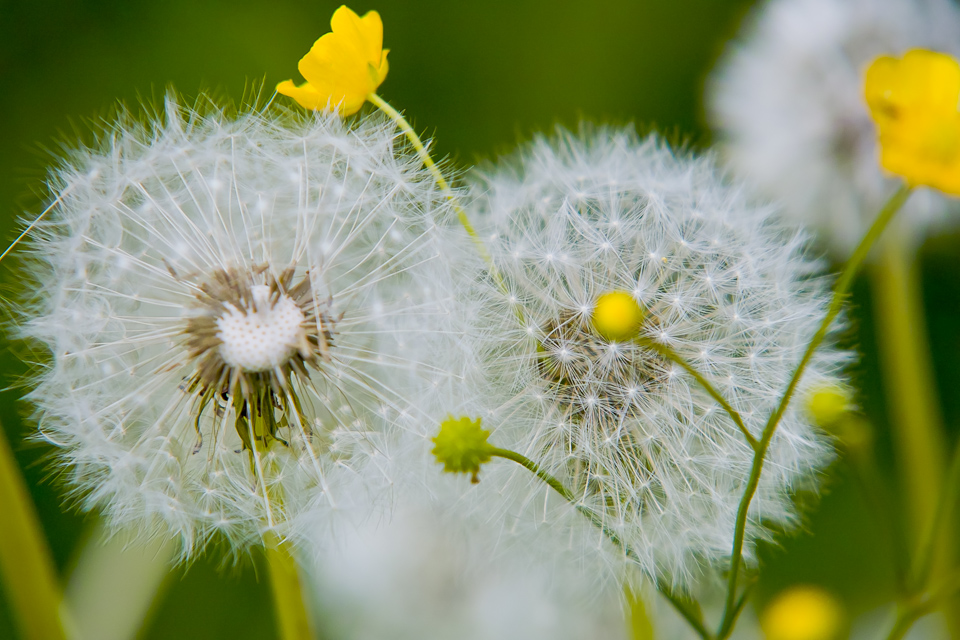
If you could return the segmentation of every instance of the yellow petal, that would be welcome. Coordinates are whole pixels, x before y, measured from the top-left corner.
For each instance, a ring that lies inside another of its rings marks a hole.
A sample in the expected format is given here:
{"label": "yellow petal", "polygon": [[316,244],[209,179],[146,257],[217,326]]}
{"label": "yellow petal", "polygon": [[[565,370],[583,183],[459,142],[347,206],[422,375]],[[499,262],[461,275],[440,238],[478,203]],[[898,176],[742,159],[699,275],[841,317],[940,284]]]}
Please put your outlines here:
{"label": "yellow petal", "polygon": [[877,126],[881,166],[888,171],[902,177],[911,185],[928,185],[954,195],[960,195],[960,112],[957,105],[960,100],[960,63],[945,54],[922,50],[910,50],[900,59],[884,56],[874,61],[865,73],[864,96]]}
{"label": "yellow petal", "polygon": [[923,106],[930,109],[949,113],[957,111],[960,94],[960,64],[950,56],[925,50],[910,50],[904,56],[902,62],[902,75],[904,79],[901,89],[907,102],[914,106]]}
{"label": "yellow petal", "polygon": [[280,83],[276,86],[276,91],[281,94],[292,98],[300,104],[303,108],[314,110],[325,108],[327,105],[327,101],[326,97],[321,96],[319,92],[313,87],[309,83],[305,83],[299,87],[294,84],[292,80],[287,80]]}
{"label": "yellow petal", "polygon": [[339,34],[349,41],[355,43],[362,56],[364,62],[379,64],[381,56],[383,32],[382,20],[376,11],[370,11],[361,18],[354,12],[344,5],[337,9],[331,19],[331,26],[333,33]]}

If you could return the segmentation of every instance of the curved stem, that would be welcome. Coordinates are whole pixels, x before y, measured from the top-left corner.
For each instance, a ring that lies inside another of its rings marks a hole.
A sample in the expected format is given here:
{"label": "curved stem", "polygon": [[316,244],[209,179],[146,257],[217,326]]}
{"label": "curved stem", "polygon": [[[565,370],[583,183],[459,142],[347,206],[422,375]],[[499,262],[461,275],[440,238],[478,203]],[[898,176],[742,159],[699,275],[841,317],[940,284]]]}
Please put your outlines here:
{"label": "curved stem", "polygon": [[[459,221],[472,241],[478,253],[487,265],[488,270],[500,290],[509,298],[510,293],[505,281],[493,262],[492,258],[483,242],[472,225],[466,212],[462,207],[439,168],[430,155],[422,141],[407,120],[394,108],[377,94],[371,93],[366,98],[392,120],[402,131],[417,153],[425,167],[430,171],[439,187],[456,213]],[[517,304],[513,306],[518,318],[522,323],[524,318],[522,310]]]}
{"label": "curved stem", "polygon": [[732,630],[732,625],[737,599],[737,583],[741,562],[746,525],[750,504],[758,486],[766,452],[777,428],[815,351],[825,339],[834,321],[842,309],[847,295],[862,264],[884,230],[904,204],[912,190],[904,184],[886,203],[845,266],[835,284],[833,296],[824,319],[808,345],[777,407],[768,420],[763,431],[755,454],[748,481],[738,508],[723,619],[717,636],[719,640],[724,640]]}
{"label": "curved stem", "polygon": [[708,393],[728,414],[742,433],[755,452],[760,444],[748,430],[740,415],[704,376],[672,349],[667,346],[641,336],[636,339],[639,344],[655,352],[680,366],[700,384]]}
{"label": "curved stem", "polygon": [[918,595],[903,605],[899,611],[893,627],[887,636],[887,640],[901,640],[917,620],[941,607],[944,599],[955,597],[960,589],[960,573],[954,573],[929,590]]}
{"label": "curved stem", "polygon": [[[579,503],[573,493],[555,477],[543,469],[534,461],[520,453],[507,449],[491,447],[487,452],[492,456],[511,460],[521,465],[558,493],[579,512],[586,517],[618,548],[626,555],[635,561],[639,562],[638,556],[616,533],[608,528],[597,515]],[[713,640],[711,634],[704,624],[698,608],[688,600],[673,593],[667,585],[658,580],[657,589],[692,627],[703,640]]]}
{"label": "curved stem", "polygon": [[26,487],[4,433],[0,426],[0,503],[4,512],[0,518],[0,577],[6,585],[5,592],[10,601],[13,616],[25,640],[66,640],[62,592],[46,540]]}
{"label": "curved stem", "polygon": [[471,223],[466,213],[460,205],[446,180],[430,155],[422,141],[407,120],[396,110],[377,94],[372,93],[366,98],[383,112],[400,128],[416,151],[424,165],[430,172],[455,211],[461,224],[474,242],[481,256],[489,263],[491,262],[490,256]]}

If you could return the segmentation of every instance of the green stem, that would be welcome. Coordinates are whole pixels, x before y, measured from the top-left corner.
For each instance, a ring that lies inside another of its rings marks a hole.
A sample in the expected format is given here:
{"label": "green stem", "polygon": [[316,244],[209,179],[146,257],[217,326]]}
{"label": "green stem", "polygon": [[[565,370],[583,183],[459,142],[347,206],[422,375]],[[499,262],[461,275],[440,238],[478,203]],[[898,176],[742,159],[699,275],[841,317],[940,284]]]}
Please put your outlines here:
{"label": "green stem", "polygon": [[[944,484],[946,473],[945,439],[926,332],[923,305],[915,257],[904,245],[896,233],[884,239],[879,257],[872,271],[874,309],[884,386],[897,465],[902,484],[906,527],[915,561],[908,593],[922,592],[928,581],[949,568],[953,561],[953,535],[951,522],[940,520],[941,505],[945,505]],[[951,632],[960,633],[960,618],[956,603],[943,609]]]}
{"label": "green stem", "polygon": [[[492,447],[487,452],[492,456],[510,460],[521,465],[553,489],[596,527],[618,548],[630,558],[639,563],[639,559],[635,552],[613,531],[606,526],[599,517],[580,503],[571,491],[556,478],[542,468],[534,461],[520,453],[506,449]],[[669,587],[658,580],[657,589],[692,627],[703,640],[713,640],[695,604],[684,598],[673,593]]]}
{"label": "green stem", "polygon": [[898,466],[906,489],[908,520],[912,527],[909,533],[915,546],[929,528],[938,504],[940,489],[945,473],[943,431],[933,377],[921,298],[911,259],[895,234],[881,243],[881,251],[872,270],[872,288],[883,378]]}
{"label": "green stem", "polygon": [[637,338],[638,344],[653,351],[679,365],[701,385],[708,393],[728,414],[742,433],[755,452],[760,444],[748,430],[740,415],[709,381],[690,364],[669,347],[641,336]]}
{"label": "green stem", "polygon": [[960,573],[953,573],[934,587],[927,591],[919,594],[901,606],[893,627],[887,636],[887,640],[901,640],[907,633],[915,622],[924,616],[942,607],[944,600],[955,598],[960,588]]}
{"label": "green stem", "polygon": [[0,518],[0,576],[6,584],[5,594],[9,598],[13,615],[25,640],[66,640],[62,592],[46,540],[12,452],[0,426],[0,503],[4,512]]}
{"label": "green stem", "polygon": [[877,469],[870,451],[851,451],[847,453],[846,457],[860,486],[861,491],[879,526],[889,531],[891,539],[896,587],[902,596],[909,591],[909,561],[910,555],[904,534],[902,524],[896,516],[890,506],[891,502],[887,488]]}
{"label": "green stem", "polygon": [[724,640],[732,630],[737,599],[737,582],[740,569],[746,525],[750,504],[758,486],[766,452],[777,428],[815,351],[825,339],[834,321],[841,311],[847,295],[862,264],[876,242],[910,195],[912,189],[904,184],[887,202],[846,264],[835,284],[833,296],[823,321],[811,340],[777,407],[768,420],[762,433],[758,447],[755,453],[748,481],[738,508],[730,566],[724,614],[717,636],[718,640]]}
{"label": "green stem", "polygon": [[[441,190],[456,213],[459,221],[473,242],[478,253],[487,265],[488,270],[501,291],[509,298],[510,293],[505,281],[495,266],[492,259],[483,242],[472,225],[466,212],[459,203],[457,198],[416,132],[405,118],[388,103],[375,93],[371,93],[366,98],[392,120],[402,131],[417,153],[425,167],[430,171]],[[520,306],[515,304],[515,312],[522,323],[524,317]]]}
{"label": "green stem", "polygon": [[415,131],[405,118],[388,103],[375,93],[371,93],[366,98],[388,116],[400,129],[414,148],[426,168],[430,171],[438,185],[454,209],[460,222],[475,244],[481,256],[490,264],[491,259],[482,241],[477,234],[466,213],[460,205],[446,180]]}
{"label": "green stem", "polygon": [[272,588],[274,607],[279,634],[279,640],[311,640],[313,636],[309,617],[306,610],[302,587],[296,562],[291,554],[289,544],[275,535],[268,533],[264,538],[264,547]]}
{"label": "green stem", "polygon": [[139,630],[144,629],[162,602],[166,591],[174,577],[170,569],[176,564],[176,546],[171,539],[162,537],[147,541],[133,539],[122,535],[112,535],[109,527],[100,519],[86,536],[79,550],[65,590],[65,603],[78,637],[90,640],[136,638]]}
{"label": "green stem", "polygon": [[643,598],[628,586],[623,589],[627,604],[627,626],[628,634],[631,640],[654,640],[654,634],[653,625],[649,613],[646,608]]}
{"label": "green stem", "polygon": [[946,483],[937,506],[933,521],[921,542],[915,559],[914,570],[914,584],[921,589],[930,579],[933,568],[937,540],[944,537],[945,530],[949,530],[956,504],[960,495],[960,440],[955,447]]}

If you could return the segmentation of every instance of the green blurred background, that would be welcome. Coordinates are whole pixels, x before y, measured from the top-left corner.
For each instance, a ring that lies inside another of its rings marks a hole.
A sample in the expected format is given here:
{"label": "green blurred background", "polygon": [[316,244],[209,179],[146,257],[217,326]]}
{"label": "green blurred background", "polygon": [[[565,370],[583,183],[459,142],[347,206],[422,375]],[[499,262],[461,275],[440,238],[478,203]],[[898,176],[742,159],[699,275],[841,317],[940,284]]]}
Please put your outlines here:
{"label": "green blurred background", "polygon": [[[435,149],[461,168],[510,150],[518,142],[559,122],[573,127],[580,118],[616,123],[635,122],[642,131],[652,128],[695,147],[707,147],[711,141],[703,119],[702,92],[705,76],[753,3],[747,0],[491,1],[473,2],[383,0],[350,6],[359,13],[376,8],[385,22],[385,44],[390,50],[391,72],[380,93],[437,143]],[[108,112],[117,99],[134,106],[143,97],[159,97],[169,84],[187,96],[213,89],[239,99],[247,86],[296,78],[296,62],[328,27],[336,2],[313,0],[100,0],[0,0],[0,242],[5,246],[18,233],[17,217],[41,210],[42,200],[36,194],[60,139],[74,139],[87,128],[83,120]],[[764,569],[757,600],[761,603],[782,587],[798,581],[819,583],[836,592],[853,611],[867,610],[890,600],[892,589],[888,538],[876,529],[841,465],[828,482],[820,507],[811,513],[802,532],[763,549]],[[265,575],[256,558],[219,572],[220,558],[210,557],[174,574],[141,636],[147,640],[275,638]],[[15,385],[25,368],[3,342],[0,417],[30,485],[59,568],[66,572],[91,520],[64,506],[60,488],[44,467],[45,448],[23,441],[32,429]],[[926,308],[946,421],[952,435],[960,422],[960,235],[931,238],[922,253]],[[853,374],[868,416],[878,426],[878,448],[884,474],[893,475],[866,283],[861,282],[854,297],[850,343],[864,354]],[[0,584],[0,639],[15,636]],[[0,269],[4,297],[17,289],[15,275],[5,263]]]}

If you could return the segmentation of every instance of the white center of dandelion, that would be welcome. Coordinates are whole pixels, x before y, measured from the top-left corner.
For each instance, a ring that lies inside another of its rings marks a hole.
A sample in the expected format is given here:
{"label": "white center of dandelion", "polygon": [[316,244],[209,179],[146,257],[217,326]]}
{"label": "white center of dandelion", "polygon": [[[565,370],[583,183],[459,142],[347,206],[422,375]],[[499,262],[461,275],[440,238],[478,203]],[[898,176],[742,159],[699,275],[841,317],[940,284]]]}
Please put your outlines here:
{"label": "white center of dandelion", "polygon": [[299,305],[289,296],[282,294],[275,300],[271,300],[271,288],[266,285],[255,285],[250,288],[252,300],[243,309],[227,303],[226,310],[216,321],[220,356],[227,365],[249,372],[267,371],[283,365],[292,357],[304,339],[304,315]]}

